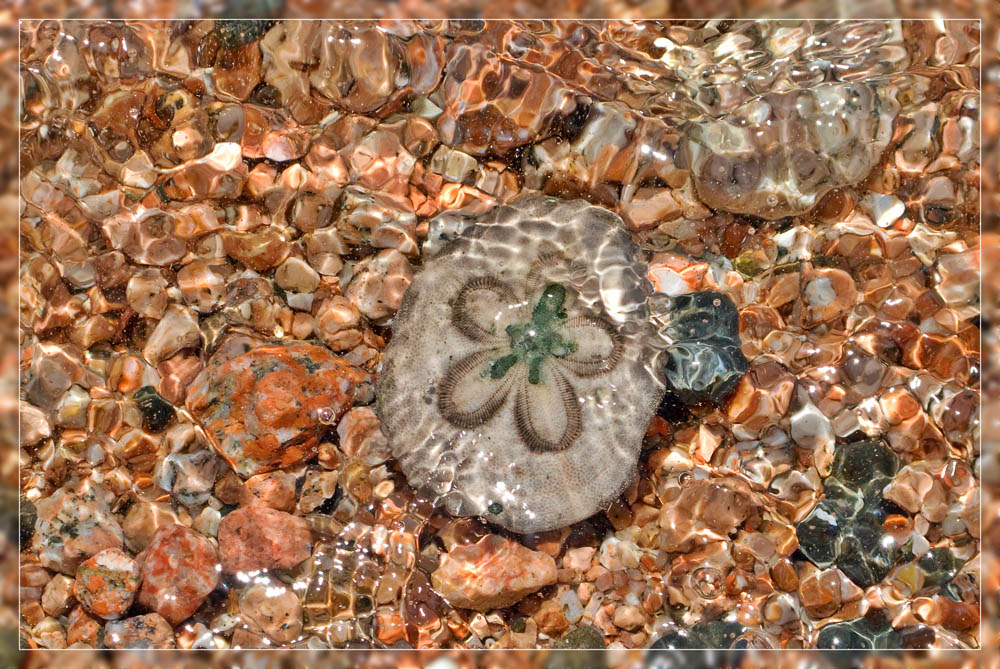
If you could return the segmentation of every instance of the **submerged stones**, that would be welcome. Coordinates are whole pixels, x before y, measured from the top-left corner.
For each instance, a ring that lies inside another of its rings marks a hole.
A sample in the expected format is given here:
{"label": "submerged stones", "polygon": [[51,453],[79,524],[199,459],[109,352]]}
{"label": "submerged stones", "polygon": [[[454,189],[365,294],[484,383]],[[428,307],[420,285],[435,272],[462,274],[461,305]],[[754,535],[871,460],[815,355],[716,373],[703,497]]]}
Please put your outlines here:
{"label": "submerged stones", "polygon": [[824,498],[817,506],[797,527],[799,550],[812,562],[822,568],[836,565],[857,585],[865,588],[880,582],[903,557],[903,549],[883,530],[883,523],[890,514],[900,512],[894,503],[883,498],[883,490],[892,480],[899,466],[897,456],[880,441],[862,441],[839,446],[836,453],[832,473],[824,482]]}
{"label": "submerged stones", "polygon": [[706,117],[689,123],[681,146],[688,166],[691,170],[699,196],[710,207],[728,212],[754,215],[771,220],[806,213],[830,190],[859,182],[868,176],[891,139],[892,123],[899,109],[890,89],[852,82],[821,84],[805,90],[772,93],[752,99],[720,118]]}
{"label": "submerged stones", "polygon": [[299,342],[242,346],[248,349],[234,354],[227,348],[220,348],[192,384],[187,399],[187,407],[202,424],[213,447],[244,478],[260,473],[301,463],[316,453],[322,431],[356,403],[366,403],[372,399],[371,377],[367,372],[334,355],[325,347]]}
{"label": "submerged stones", "polygon": [[479,515],[517,532],[536,532],[563,526],[591,515],[620,493],[633,475],[643,434],[662,394],[662,384],[650,365],[646,267],[635,259],[635,247],[618,218],[600,207],[529,195],[490,211],[432,258],[414,279],[396,316],[379,387],[377,410],[394,452],[411,482],[443,494],[448,510],[457,515]]}

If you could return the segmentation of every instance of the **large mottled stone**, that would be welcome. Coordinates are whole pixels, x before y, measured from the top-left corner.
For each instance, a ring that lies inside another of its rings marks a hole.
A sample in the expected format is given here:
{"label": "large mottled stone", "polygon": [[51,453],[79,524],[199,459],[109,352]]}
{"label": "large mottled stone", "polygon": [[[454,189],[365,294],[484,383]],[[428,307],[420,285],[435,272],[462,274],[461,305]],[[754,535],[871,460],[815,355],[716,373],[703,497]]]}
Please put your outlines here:
{"label": "large mottled stone", "polygon": [[264,344],[254,347],[249,343],[220,348],[192,384],[187,399],[187,407],[203,425],[212,445],[243,478],[263,472],[297,465],[315,454],[322,432],[354,404],[369,402],[372,397],[372,378],[367,372],[334,355],[325,347],[298,342]]}

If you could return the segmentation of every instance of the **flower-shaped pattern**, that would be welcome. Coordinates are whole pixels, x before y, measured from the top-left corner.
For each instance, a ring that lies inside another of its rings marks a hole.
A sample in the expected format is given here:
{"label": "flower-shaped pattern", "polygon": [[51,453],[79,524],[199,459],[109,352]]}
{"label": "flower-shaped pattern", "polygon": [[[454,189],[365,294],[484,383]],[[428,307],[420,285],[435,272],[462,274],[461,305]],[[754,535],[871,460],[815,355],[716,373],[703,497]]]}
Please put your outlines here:
{"label": "flower-shaped pattern", "polygon": [[513,395],[515,426],[526,447],[537,452],[562,450],[572,445],[582,432],[583,424],[580,402],[572,377],[588,378],[608,373],[616,366],[622,355],[623,342],[613,325],[605,319],[587,314],[570,316],[567,310],[568,293],[566,287],[558,283],[547,283],[539,288],[529,284],[526,292],[535,299],[522,299],[510,285],[492,276],[480,276],[467,281],[458,292],[453,304],[452,323],[459,332],[483,347],[453,363],[446,372],[439,389],[439,407],[442,414],[453,425],[464,428],[477,427],[490,420]]}

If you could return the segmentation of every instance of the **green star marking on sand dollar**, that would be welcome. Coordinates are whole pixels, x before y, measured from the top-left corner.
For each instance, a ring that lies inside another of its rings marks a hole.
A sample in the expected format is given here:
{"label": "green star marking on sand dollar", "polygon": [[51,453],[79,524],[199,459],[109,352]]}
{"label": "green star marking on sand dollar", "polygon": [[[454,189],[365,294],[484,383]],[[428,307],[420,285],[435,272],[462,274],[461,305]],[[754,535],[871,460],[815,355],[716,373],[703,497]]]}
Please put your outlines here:
{"label": "green star marking on sand dollar", "polygon": [[493,379],[502,378],[520,359],[528,365],[528,382],[536,385],[541,383],[541,366],[548,356],[564,357],[577,349],[575,342],[564,339],[556,329],[568,318],[564,306],[567,290],[560,284],[552,283],[546,286],[533,310],[531,320],[520,325],[509,324],[506,329],[512,352],[489,363],[483,373]]}

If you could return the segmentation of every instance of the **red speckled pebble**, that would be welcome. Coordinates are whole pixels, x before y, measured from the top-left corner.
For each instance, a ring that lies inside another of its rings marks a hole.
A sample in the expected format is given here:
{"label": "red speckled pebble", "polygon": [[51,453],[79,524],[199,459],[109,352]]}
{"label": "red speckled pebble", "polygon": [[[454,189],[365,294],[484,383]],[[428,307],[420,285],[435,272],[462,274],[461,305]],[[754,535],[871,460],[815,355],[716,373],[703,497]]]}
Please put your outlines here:
{"label": "red speckled pebble", "polygon": [[138,566],[134,560],[121,550],[110,548],[102,551],[82,563],[77,571],[74,590],[77,600],[91,613],[105,619],[117,619],[131,606],[139,586],[141,576]]}
{"label": "red speckled pebble", "polygon": [[263,506],[249,506],[240,508],[226,515],[220,523],[218,535],[223,570],[227,573],[255,571],[265,569],[294,567],[311,555],[311,536],[309,526],[303,518]]}
{"label": "red speckled pebble", "polygon": [[364,403],[372,398],[372,378],[367,372],[334,355],[325,347],[302,343],[274,344],[261,345],[229,358],[217,354],[190,386],[186,407],[200,420],[213,446],[242,477],[296,465],[316,454],[321,432],[327,428],[320,419],[324,413],[328,423],[337,419],[356,402]]}
{"label": "red speckled pebble", "polygon": [[217,551],[208,539],[194,531],[179,525],[170,525],[158,529],[145,552],[139,556],[143,581],[139,591],[138,600],[140,604],[155,611],[175,625],[186,619],[195,612],[210,592],[214,590],[219,580],[219,563]]}

